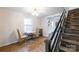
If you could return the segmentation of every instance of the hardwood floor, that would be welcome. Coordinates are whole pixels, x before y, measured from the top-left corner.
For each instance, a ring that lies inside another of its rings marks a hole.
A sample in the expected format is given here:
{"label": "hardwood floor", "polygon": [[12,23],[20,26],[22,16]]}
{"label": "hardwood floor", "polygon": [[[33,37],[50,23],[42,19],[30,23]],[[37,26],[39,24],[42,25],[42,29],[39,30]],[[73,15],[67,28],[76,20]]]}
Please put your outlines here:
{"label": "hardwood floor", "polygon": [[9,45],[4,47],[0,47],[0,52],[45,52],[45,45],[44,40],[47,38],[40,37],[35,39],[32,40],[32,39],[25,42],[17,43]]}

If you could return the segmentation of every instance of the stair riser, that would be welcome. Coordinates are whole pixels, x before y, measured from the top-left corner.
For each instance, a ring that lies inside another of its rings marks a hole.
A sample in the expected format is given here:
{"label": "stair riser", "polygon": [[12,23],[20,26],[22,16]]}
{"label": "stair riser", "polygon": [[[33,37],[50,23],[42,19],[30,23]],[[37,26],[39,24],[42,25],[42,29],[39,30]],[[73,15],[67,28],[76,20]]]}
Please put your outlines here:
{"label": "stair riser", "polygon": [[79,30],[79,26],[71,26],[73,25],[69,26],[70,29],[74,29]]}
{"label": "stair riser", "polygon": [[68,18],[70,19],[66,21],[75,22],[79,22],[79,18]]}
{"label": "stair riser", "polygon": [[78,18],[79,18],[79,13],[77,12],[73,13],[72,12],[69,16],[72,18],[75,18],[73,17]]}
{"label": "stair riser", "polygon": [[65,35],[63,35],[63,39],[67,39],[77,41],[79,42],[79,37],[77,36]]}
{"label": "stair riser", "polygon": [[67,46],[65,45],[71,45],[73,44],[63,41],[62,41],[61,45],[65,47]]}
{"label": "stair riser", "polygon": [[79,25],[79,22],[71,22],[68,24],[75,25]]}
{"label": "stair riser", "polygon": [[70,26],[72,26],[79,27],[79,24],[72,24],[71,22]]}
{"label": "stair riser", "polygon": [[67,33],[76,34],[78,34],[79,36],[79,31],[69,30],[64,31]]}
{"label": "stair riser", "polygon": [[68,16],[71,18],[79,18],[79,14],[77,15],[74,14],[73,16],[72,14]]}

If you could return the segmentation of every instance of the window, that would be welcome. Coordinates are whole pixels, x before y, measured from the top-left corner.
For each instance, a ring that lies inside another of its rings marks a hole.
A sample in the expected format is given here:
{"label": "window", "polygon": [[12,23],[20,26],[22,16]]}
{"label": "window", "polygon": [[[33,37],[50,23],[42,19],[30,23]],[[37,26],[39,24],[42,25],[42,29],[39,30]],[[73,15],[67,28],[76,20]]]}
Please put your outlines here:
{"label": "window", "polygon": [[25,18],[24,21],[24,32],[29,33],[31,33],[33,29],[32,22],[32,20],[27,18]]}

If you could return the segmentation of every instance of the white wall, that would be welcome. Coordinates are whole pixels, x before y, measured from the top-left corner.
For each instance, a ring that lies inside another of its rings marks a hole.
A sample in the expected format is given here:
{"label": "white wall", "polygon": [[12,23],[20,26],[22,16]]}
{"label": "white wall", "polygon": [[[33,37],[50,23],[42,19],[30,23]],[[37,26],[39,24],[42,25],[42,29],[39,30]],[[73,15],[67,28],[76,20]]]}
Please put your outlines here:
{"label": "white wall", "polygon": [[49,33],[48,35],[48,22],[47,17],[52,15],[52,16],[59,13],[63,12],[64,8],[62,7],[58,8],[52,8],[54,9],[50,12],[54,12],[50,15],[46,16],[42,18],[41,19],[41,26],[43,30],[43,36],[48,37]]}
{"label": "white wall", "polygon": [[36,32],[36,29],[40,27],[40,21],[38,17],[32,17],[33,25],[33,32],[37,33]]}
{"label": "white wall", "polygon": [[29,17],[27,13],[27,15],[25,15],[21,12],[18,12],[18,11],[6,8],[0,8],[0,47],[3,46],[11,44],[18,41],[18,35],[16,29],[17,31],[17,27],[23,34],[24,30],[23,32],[24,25],[23,27],[24,23],[23,25],[24,19],[24,18],[28,18],[32,19],[33,23],[33,32],[36,32],[36,29],[40,27],[40,19],[38,17],[30,16],[29,14]]}
{"label": "white wall", "polygon": [[21,32],[22,30],[22,26],[23,28],[22,23],[24,21],[22,21],[24,17],[23,14],[22,14],[18,12],[13,11],[8,9],[2,8],[0,8],[0,47],[6,45],[13,43],[18,41],[18,38],[16,29],[19,28],[20,30]]}
{"label": "white wall", "polygon": [[44,37],[48,37],[48,20],[46,18],[42,18],[44,19],[41,19],[41,26],[43,30],[43,35]]}

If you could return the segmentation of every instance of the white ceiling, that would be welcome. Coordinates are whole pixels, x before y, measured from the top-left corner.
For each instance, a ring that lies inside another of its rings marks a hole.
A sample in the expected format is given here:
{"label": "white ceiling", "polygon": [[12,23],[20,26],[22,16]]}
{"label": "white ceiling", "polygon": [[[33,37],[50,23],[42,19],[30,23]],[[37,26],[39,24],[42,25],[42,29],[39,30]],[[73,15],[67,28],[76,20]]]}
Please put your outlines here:
{"label": "white ceiling", "polygon": [[[62,10],[65,8],[61,7],[43,7],[39,9],[38,12],[38,16],[41,17],[42,17],[54,14],[62,12]],[[32,15],[32,13],[30,9],[29,11],[27,10],[29,8],[27,8],[23,10],[25,11],[24,12],[29,14]]]}
{"label": "white ceiling", "polygon": [[[54,14],[62,12],[62,11],[64,8],[63,7],[37,7],[37,8],[40,8],[40,11],[42,11],[39,13],[39,15],[38,15],[40,17],[48,16]],[[33,7],[30,7],[30,9],[28,9],[29,7],[4,7],[11,10],[18,11],[18,12],[21,12],[27,15],[32,16],[32,10],[29,10],[32,9]],[[36,7],[35,7],[36,8]]]}
{"label": "white ceiling", "polygon": [[69,7],[69,10],[72,10],[77,8],[79,7]]}
{"label": "white ceiling", "polygon": [[[79,7],[76,7],[34,7],[39,9],[40,13],[39,13],[38,17],[43,17],[51,15],[58,13],[61,13],[62,12],[64,8],[67,10],[71,10],[77,8]],[[28,16],[32,16],[32,10],[30,9],[35,8],[33,7],[0,7],[0,9],[4,9],[3,8],[12,10],[23,13],[23,14]]]}

